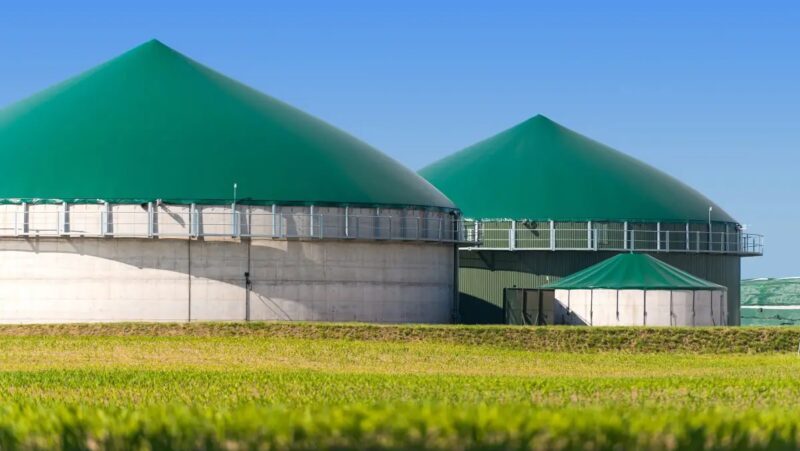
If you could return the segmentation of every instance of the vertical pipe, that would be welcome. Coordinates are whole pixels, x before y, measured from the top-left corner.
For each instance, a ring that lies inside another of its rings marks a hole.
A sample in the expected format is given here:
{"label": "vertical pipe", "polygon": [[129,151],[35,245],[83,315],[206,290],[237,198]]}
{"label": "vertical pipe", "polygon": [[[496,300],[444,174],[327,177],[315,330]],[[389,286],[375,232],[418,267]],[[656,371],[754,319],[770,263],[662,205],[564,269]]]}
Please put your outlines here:
{"label": "vertical pipe", "polygon": [[645,288],[644,293],[644,298],[643,302],[644,308],[643,321],[643,325],[646,326],[647,324],[647,291]]}
{"label": "vertical pipe", "polygon": [[554,221],[550,219],[549,223],[550,243],[550,250],[555,250],[556,242],[555,238],[555,234]]}
{"label": "vertical pipe", "polygon": [[246,240],[247,248],[247,270],[245,273],[245,320],[250,322],[251,318],[251,282],[250,278],[251,270],[251,254],[252,246],[251,239],[247,238]]}
{"label": "vertical pipe", "polygon": [[692,325],[696,327],[696,315],[695,298],[696,292],[694,289],[692,292]]}
{"label": "vertical pipe", "polygon": [[187,244],[187,281],[188,285],[187,306],[187,322],[191,322],[192,314],[192,278],[191,267],[192,263],[191,256],[191,246],[192,240],[186,240]]}
{"label": "vertical pipe", "polygon": [[509,230],[509,235],[508,239],[509,243],[509,248],[513,251],[516,247],[516,222],[517,221],[513,220],[511,222],[511,226]]}
{"label": "vertical pipe", "polygon": [[594,289],[591,289],[590,292],[590,315],[589,322],[590,326],[593,326],[593,299]]}
{"label": "vertical pipe", "polygon": [[674,324],[673,323],[673,292],[674,291],[670,290],[670,326],[676,325]]}
{"label": "vertical pipe", "polygon": [[453,300],[452,323],[460,323],[460,299],[459,276],[459,252],[458,245],[454,243],[453,248]]}
{"label": "vertical pipe", "polygon": [[570,317],[570,323],[572,322],[571,319],[571,291],[573,290],[567,290],[567,296],[568,294],[567,301],[567,316]]}

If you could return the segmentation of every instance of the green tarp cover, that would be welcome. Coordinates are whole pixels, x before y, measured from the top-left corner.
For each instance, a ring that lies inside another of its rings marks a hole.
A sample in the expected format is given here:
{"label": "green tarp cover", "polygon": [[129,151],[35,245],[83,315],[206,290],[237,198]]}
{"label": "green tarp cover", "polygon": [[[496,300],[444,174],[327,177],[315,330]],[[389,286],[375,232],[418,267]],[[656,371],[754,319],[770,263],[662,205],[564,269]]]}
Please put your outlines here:
{"label": "green tarp cover", "polygon": [[800,309],[800,278],[762,278],[760,279],[750,279],[742,281],[741,288],[741,305],[747,305],[786,306],[795,305]]}
{"label": "green tarp cover", "polygon": [[254,204],[355,204],[377,206],[409,206],[454,209],[453,203],[414,172],[357,139],[286,104],[243,85],[180,54],[157,41],[150,41],[104,64],[0,111],[0,202],[109,202],[138,203],[160,199],[169,203],[226,204],[233,200],[233,184],[237,182],[239,202]]}
{"label": "green tarp cover", "polygon": [[746,326],[791,326],[800,325],[800,307],[788,309],[772,309],[765,306],[755,308],[743,307],[741,310],[741,325]]}
{"label": "green tarp cover", "polygon": [[592,289],[596,288],[615,289],[676,290],[680,289],[693,290],[726,290],[723,286],[701,279],[661,261],[647,254],[631,253],[617,255],[602,262],[557,281],[542,287],[549,289]]}
{"label": "green tarp cover", "polygon": [[467,218],[478,219],[550,220],[561,221],[620,221],[707,222],[709,206],[713,207],[711,220],[732,223],[737,222],[720,207],[698,192],[672,177],[638,160],[568,129],[540,115],[423,168],[418,172],[457,204]]}

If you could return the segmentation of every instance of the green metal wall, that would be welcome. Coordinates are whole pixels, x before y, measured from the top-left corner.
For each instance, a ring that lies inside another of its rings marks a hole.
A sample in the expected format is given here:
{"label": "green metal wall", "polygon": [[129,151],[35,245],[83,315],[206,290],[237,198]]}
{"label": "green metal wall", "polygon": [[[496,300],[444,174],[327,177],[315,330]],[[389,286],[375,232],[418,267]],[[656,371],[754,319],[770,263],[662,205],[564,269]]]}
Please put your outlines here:
{"label": "green metal wall", "polygon": [[[459,274],[460,303],[458,308],[463,323],[504,323],[503,307],[503,288],[537,288],[600,262],[618,253],[609,251],[471,251],[460,251]],[[655,257],[667,263],[704,279],[726,286],[728,290],[728,324],[738,325],[740,320],[739,296],[740,288],[740,257],[735,255],[679,253],[650,253]]]}

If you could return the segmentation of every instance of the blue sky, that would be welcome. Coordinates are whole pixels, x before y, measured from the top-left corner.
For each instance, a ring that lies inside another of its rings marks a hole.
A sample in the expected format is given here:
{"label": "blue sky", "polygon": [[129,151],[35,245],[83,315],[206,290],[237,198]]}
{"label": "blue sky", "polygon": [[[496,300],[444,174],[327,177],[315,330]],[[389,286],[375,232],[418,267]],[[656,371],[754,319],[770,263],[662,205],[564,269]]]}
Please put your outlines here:
{"label": "blue sky", "polygon": [[0,5],[0,108],[154,38],[226,74],[322,118],[358,136],[415,169],[539,113],[573,129],[659,167],[710,196],[754,232],[766,234],[766,256],[743,261],[743,277],[800,275],[800,175],[800,6],[787,2],[393,2],[172,2],[139,0],[134,2],[5,2]]}

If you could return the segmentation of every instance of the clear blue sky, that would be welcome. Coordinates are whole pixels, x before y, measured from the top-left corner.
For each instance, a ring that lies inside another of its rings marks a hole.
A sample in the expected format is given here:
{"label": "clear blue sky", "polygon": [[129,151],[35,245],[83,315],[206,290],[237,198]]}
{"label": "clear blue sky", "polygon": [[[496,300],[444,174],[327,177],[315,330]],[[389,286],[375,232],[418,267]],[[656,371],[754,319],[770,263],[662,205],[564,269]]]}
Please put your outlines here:
{"label": "clear blue sky", "polygon": [[0,7],[0,106],[4,106],[110,58],[153,37],[211,67],[322,118],[358,136],[415,169],[539,113],[665,170],[711,197],[752,230],[767,235],[766,256],[743,261],[743,277],[800,275],[800,52],[800,6],[790,2],[418,2],[170,2],[141,0],[130,2],[4,2]]}

